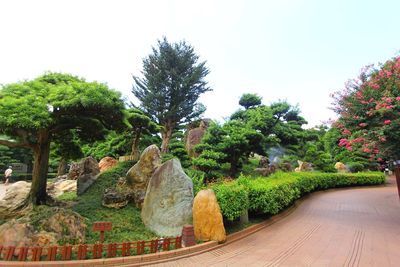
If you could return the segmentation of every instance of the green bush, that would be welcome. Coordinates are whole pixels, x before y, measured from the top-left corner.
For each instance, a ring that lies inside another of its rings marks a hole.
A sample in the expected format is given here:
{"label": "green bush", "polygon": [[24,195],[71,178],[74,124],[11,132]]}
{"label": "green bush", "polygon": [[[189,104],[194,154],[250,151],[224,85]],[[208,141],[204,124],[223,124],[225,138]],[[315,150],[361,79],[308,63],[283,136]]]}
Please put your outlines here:
{"label": "green bush", "polygon": [[213,186],[224,217],[230,220],[238,218],[245,207],[248,207],[250,211],[255,213],[270,214],[276,214],[305,194],[318,190],[322,190],[330,188],[360,185],[373,185],[385,183],[385,177],[382,173],[376,172],[352,173],[330,173],[308,172],[291,173],[283,172],[277,172],[268,177],[264,177],[252,178],[248,176],[241,176],[233,182],[216,185]]}
{"label": "green bush", "polygon": [[235,182],[224,182],[226,183],[217,184],[212,187],[216,195],[218,203],[221,209],[223,216],[227,219],[232,221],[237,218],[242,214],[244,210],[248,209],[249,205],[249,200],[247,191],[245,187]]}
{"label": "green bush", "polygon": [[205,173],[201,171],[192,169],[186,169],[185,171],[188,176],[192,179],[193,185],[194,196],[196,196],[199,191],[206,188],[204,181],[205,179]]}
{"label": "green bush", "polygon": [[363,164],[359,162],[350,162],[346,164],[350,171],[353,172],[360,172],[364,170],[365,169]]}

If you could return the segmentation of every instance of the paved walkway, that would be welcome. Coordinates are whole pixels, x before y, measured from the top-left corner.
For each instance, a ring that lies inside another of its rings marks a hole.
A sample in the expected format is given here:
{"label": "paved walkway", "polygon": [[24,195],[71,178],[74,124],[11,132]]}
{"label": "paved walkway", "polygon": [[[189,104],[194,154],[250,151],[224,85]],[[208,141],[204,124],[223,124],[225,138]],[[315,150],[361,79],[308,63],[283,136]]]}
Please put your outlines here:
{"label": "paved walkway", "polygon": [[291,214],[280,221],[252,235],[218,249],[189,258],[157,265],[162,266],[271,266],[375,266],[383,267],[390,266],[400,266],[400,202],[392,178],[390,186],[349,189],[314,193],[308,198]]}

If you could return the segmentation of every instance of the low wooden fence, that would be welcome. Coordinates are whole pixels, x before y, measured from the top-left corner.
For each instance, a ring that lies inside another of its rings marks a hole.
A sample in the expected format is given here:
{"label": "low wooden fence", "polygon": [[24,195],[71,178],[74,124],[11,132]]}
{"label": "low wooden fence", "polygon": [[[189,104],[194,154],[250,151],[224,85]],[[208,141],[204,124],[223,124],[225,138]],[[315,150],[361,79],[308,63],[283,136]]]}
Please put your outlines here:
{"label": "low wooden fence", "polygon": [[173,238],[167,238],[154,240],[103,244],[100,243],[94,244],[66,245],[62,246],[34,247],[19,247],[7,246],[7,247],[0,245],[0,260],[9,261],[38,261],[79,260],[105,258],[121,257],[139,255],[147,253],[154,253],[158,251],[166,251],[183,247],[182,246],[182,237],[177,237]]}

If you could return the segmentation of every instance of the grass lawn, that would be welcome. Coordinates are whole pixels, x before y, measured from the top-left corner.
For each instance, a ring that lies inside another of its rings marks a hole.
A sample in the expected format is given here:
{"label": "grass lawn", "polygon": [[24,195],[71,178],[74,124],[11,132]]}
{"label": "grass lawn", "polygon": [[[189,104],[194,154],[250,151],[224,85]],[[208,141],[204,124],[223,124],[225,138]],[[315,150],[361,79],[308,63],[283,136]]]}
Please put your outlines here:
{"label": "grass lawn", "polygon": [[99,232],[93,232],[92,229],[93,222],[98,221],[111,221],[113,226],[112,231],[105,233],[105,243],[141,240],[148,240],[156,238],[156,234],[146,229],[140,217],[140,210],[136,208],[131,204],[121,209],[115,209],[103,207],[101,203],[104,189],[116,186],[119,177],[125,176],[127,170],[134,164],[131,162],[123,162],[114,168],[101,174],[101,175],[93,185],[81,196],[66,196],[64,200],[77,201],[77,202],[72,209],[81,215],[86,218],[87,229],[86,234],[86,243],[93,243],[99,240]]}

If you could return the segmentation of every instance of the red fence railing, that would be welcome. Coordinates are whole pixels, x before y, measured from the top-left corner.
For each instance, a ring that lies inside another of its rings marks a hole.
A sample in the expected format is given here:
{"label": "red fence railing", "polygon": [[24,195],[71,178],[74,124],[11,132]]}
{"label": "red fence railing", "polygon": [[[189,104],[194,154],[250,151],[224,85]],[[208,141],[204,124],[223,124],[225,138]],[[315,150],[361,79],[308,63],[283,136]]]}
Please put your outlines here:
{"label": "red fence railing", "polygon": [[67,245],[61,246],[35,247],[22,247],[4,246],[0,245],[0,260],[11,261],[45,261],[68,260],[79,260],[105,258],[120,257],[139,255],[147,253],[154,253],[158,251],[167,251],[183,247],[182,246],[182,237],[168,238],[154,240],[103,244],[99,243],[93,244]]}

